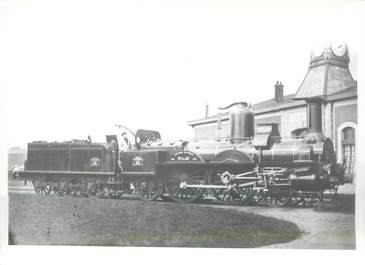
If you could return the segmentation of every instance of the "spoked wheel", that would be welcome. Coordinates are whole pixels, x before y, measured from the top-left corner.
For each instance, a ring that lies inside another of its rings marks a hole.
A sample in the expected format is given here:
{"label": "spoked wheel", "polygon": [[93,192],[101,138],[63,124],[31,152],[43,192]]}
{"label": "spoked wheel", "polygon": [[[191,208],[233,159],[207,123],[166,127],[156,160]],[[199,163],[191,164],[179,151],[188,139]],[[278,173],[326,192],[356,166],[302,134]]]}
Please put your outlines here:
{"label": "spoked wheel", "polygon": [[44,194],[48,195],[52,192],[53,188],[53,186],[49,184],[46,184],[44,187]]}
{"label": "spoked wheel", "polygon": [[72,181],[68,183],[67,187],[68,191],[68,195],[69,194],[74,197],[88,197],[87,185],[87,181],[82,179],[73,179]]}
{"label": "spoked wheel", "polygon": [[45,195],[49,195],[50,194],[52,190],[52,186],[49,184],[41,182],[37,182],[39,183],[34,183],[34,189],[37,194]]}
{"label": "spoked wheel", "polygon": [[241,205],[244,205],[248,204],[248,203],[251,199],[254,194],[253,187],[240,187],[238,188],[240,197],[239,198],[239,202],[237,202]]}
{"label": "spoked wheel", "polygon": [[131,182],[131,180],[129,180],[124,182],[122,187],[119,189],[118,194],[119,194],[118,197],[119,199],[136,200],[142,199],[142,192],[143,186],[141,182]]}
{"label": "spoked wheel", "polygon": [[265,205],[266,194],[265,194],[263,190],[252,190],[250,194],[250,196],[247,200],[245,204],[254,205]]}
{"label": "spoked wheel", "polygon": [[213,191],[215,197],[219,202],[231,204],[246,205],[250,200],[253,195],[253,192],[252,187],[244,187],[244,188],[237,186],[238,187],[234,187],[226,189],[217,189]]}
{"label": "spoked wheel", "polygon": [[106,198],[108,197],[106,192],[105,191],[105,186],[100,184],[98,184],[97,186],[96,184],[95,195],[96,197],[100,199]]}
{"label": "spoked wheel", "polygon": [[287,193],[281,193],[277,194],[268,194],[265,199],[265,202],[267,206],[274,207],[281,207],[286,206],[290,203],[291,199],[291,194]]}
{"label": "spoked wheel", "polygon": [[59,182],[57,185],[56,183],[53,187],[53,190],[52,191],[54,194],[59,196],[61,192]]}
{"label": "spoked wheel", "polygon": [[89,191],[89,187],[91,184],[86,180],[88,179],[83,179],[82,181],[81,179],[80,186],[81,186],[80,189],[80,193],[79,193],[81,197],[86,197],[86,198],[90,196]]}
{"label": "spoked wheel", "polygon": [[225,189],[221,189],[215,190],[213,192],[215,196],[216,200],[217,200],[220,202],[230,204],[236,204],[240,201],[240,197],[239,190],[236,188],[229,188]]}
{"label": "spoked wheel", "polygon": [[[102,197],[105,198],[115,199],[119,199],[122,197],[123,193],[123,185],[122,178],[119,176],[112,176],[114,177],[109,177],[106,183],[99,184],[101,187],[102,191],[99,191],[99,193],[102,193]],[[95,191],[95,186],[99,186],[94,183],[91,183],[90,187],[91,186]]]}
{"label": "spoked wheel", "polygon": [[69,194],[68,186],[68,182],[64,180],[60,180],[57,186],[56,186],[54,191],[56,195],[60,196],[64,196]]}
{"label": "spoked wheel", "polygon": [[137,191],[140,198],[141,199],[145,201],[150,201],[157,200],[160,196],[162,192],[162,186],[161,181],[156,182],[152,181],[145,181],[147,182],[142,182],[137,184]]}
{"label": "spoked wheel", "polygon": [[323,191],[319,191],[321,192],[312,192],[304,195],[305,205],[308,207],[314,207],[323,200]]}
{"label": "spoked wheel", "polygon": [[286,206],[291,202],[291,198],[293,193],[293,189],[289,187],[275,186],[271,186],[273,187],[270,187],[265,195],[265,204],[270,207],[281,207]]}
{"label": "spoked wheel", "polygon": [[206,180],[205,175],[205,170],[201,168],[182,168],[180,169],[176,168],[170,171],[166,176],[164,186],[171,199],[176,202],[185,202],[189,203],[198,201],[202,196],[205,190],[198,187],[189,187],[186,185],[194,185],[205,184]]}
{"label": "spoked wheel", "polygon": [[[219,202],[243,205],[247,204],[253,195],[253,184],[248,183],[244,180],[238,180],[234,178],[243,174],[250,174],[251,169],[238,169],[220,168],[215,171],[212,183],[218,186],[224,186],[226,187],[221,189],[217,188],[213,190],[216,200]],[[252,181],[253,180],[247,180]]]}
{"label": "spoked wheel", "polygon": [[292,197],[291,195],[290,205],[295,206],[305,206],[306,204],[305,195],[303,193],[299,192],[293,192]]}

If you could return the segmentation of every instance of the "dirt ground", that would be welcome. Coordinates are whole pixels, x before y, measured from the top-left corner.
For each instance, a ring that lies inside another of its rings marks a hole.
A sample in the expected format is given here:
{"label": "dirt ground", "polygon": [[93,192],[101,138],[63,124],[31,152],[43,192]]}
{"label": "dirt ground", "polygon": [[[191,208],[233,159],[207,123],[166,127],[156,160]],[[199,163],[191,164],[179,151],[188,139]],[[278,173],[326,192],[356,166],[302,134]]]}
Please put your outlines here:
{"label": "dirt ground", "polygon": [[255,207],[218,206],[213,206],[228,209],[234,209],[239,212],[254,213],[264,216],[268,216],[295,223],[303,233],[301,237],[290,242],[279,244],[274,244],[270,246],[263,246],[266,248],[283,248],[306,249],[356,249],[354,199],[354,195],[344,194],[338,196],[338,201],[324,205],[318,208],[293,208],[289,207],[277,208]]}

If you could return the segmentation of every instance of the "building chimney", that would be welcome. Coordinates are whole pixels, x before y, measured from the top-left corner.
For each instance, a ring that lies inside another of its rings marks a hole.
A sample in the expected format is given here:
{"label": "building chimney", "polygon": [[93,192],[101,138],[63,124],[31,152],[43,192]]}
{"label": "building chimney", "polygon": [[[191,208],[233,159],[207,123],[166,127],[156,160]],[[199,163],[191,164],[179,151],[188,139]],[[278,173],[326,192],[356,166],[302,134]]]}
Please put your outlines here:
{"label": "building chimney", "polygon": [[282,101],[283,99],[283,86],[281,82],[277,81],[276,80],[275,89],[275,101],[278,102]]}

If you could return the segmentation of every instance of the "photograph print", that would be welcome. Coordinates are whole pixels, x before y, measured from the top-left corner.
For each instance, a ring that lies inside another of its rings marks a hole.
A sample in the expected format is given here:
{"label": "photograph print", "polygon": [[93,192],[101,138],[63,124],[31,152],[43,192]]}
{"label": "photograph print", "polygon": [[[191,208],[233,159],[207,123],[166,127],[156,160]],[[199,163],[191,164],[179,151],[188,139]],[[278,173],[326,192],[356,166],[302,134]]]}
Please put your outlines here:
{"label": "photograph print", "polygon": [[358,56],[364,47],[360,45],[358,31],[361,10],[341,2],[341,7],[300,3],[296,6],[280,2],[276,5],[247,1],[199,1],[195,2],[163,1],[133,1],[129,4],[116,1],[45,1],[38,0],[10,6],[1,32],[7,65],[5,73],[8,173],[2,182],[7,183],[8,213],[8,246],[98,246],[137,247],[239,248],[328,249],[356,250],[355,202],[358,156]]}

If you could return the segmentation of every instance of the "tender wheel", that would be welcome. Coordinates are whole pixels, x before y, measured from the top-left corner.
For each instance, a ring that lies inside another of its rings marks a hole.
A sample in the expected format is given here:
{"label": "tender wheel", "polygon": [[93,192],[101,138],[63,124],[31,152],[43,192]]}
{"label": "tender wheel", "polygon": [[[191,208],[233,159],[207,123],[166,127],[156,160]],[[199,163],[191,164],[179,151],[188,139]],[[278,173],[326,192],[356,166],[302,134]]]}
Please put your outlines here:
{"label": "tender wheel", "polygon": [[95,196],[100,199],[106,198],[107,196],[106,191],[105,193],[105,188],[104,186],[99,184],[100,185],[97,185],[95,192]]}
{"label": "tender wheel", "polygon": [[69,194],[68,187],[68,182],[64,181],[66,180],[63,180],[59,181],[57,188],[55,191],[55,194],[59,196],[64,196]]}
{"label": "tender wheel", "polygon": [[49,195],[52,190],[52,186],[43,182],[35,182],[33,183],[34,189],[34,191],[38,194],[40,194]]}
{"label": "tender wheel", "polygon": [[198,201],[203,196],[204,190],[198,187],[188,187],[188,185],[194,185],[205,184],[206,180],[205,173],[205,169],[189,168],[182,169],[175,169],[169,172],[166,176],[164,186],[171,199],[176,202],[194,202]]}
{"label": "tender wheel", "polygon": [[49,195],[52,191],[53,189],[52,185],[48,184],[45,184],[44,187],[44,193],[45,195]]}
{"label": "tender wheel", "polygon": [[34,190],[37,194],[41,194],[41,186],[39,185],[35,186],[34,185]]}

